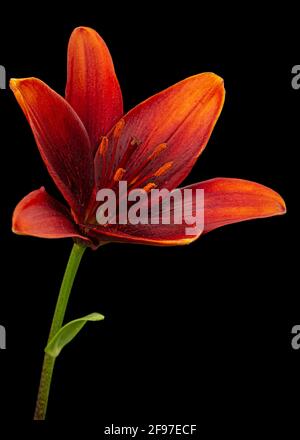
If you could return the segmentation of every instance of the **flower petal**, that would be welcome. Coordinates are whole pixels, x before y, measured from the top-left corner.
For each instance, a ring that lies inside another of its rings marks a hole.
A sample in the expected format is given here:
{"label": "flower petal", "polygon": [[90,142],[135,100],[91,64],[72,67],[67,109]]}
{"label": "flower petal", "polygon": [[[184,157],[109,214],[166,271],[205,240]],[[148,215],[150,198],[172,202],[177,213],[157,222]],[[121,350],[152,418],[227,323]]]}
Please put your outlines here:
{"label": "flower petal", "polygon": [[78,221],[82,220],[93,185],[93,158],[89,140],[85,128],[77,115],[70,105],[60,96],[40,80],[32,78],[12,79],[10,85],[16,98],[29,122],[42,157],[51,176],[71,208],[75,218]]}
{"label": "flower petal", "polygon": [[97,240],[101,243],[112,242],[134,244],[140,244],[156,246],[175,246],[188,244],[197,239],[199,235],[186,236],[185,231],[185,226],[179,225],[165,226],[167,225],[155,225],[154,227],[150,225],[140,225],[136,227],[129,226],[116,229],[98,228],[90,232],[90,235],[94,242]]}
{"label": "flower petal", "polygon": [[[91,231],[91,236],[96,235],[100,241],[114,241],[165,246],[188,244],[195,240],[202,234],[222,226],[232,223],[284,214],[286,210],[284,201],[279,194],[269,188],[257,183],[245,180],[226,178],[217,178],[178,189],[173,192],[180,191],[182,196],[181,200],[191,206],[186,216],[186,205],[182,205],[182,224],[175,224],[173,215],[169,224],[153,224],[123,225],[98,227]],[[196,204],[196,189],[204,190],[204,212],[202,203]],[[188,198],[184,198],[184,190],[192,190]],[[158,218],[162,219],[162,211],[160,210]],[[170,212],[175,212],[172,206]],[[196,219],[194,223],[190,220]]]}
{"label": "flower petal", "polygon": [[85,237],[80,234],[71,218],[69,213],[66,207],[53,198],[45,191],[44,187],[41,188],[30,193],[19,202],[13,214],[12,227],[13,233],[45,238],[58,238],[73,237],[84,241],[88,244],[90,241]]}
{"label": "flower petal", "polygon": [[101,136],[107,134],[112,127],[121,117],[123,113],[123,107],[121,90],[115,72],[111,56],[105,43],[101,37],[93,29],[85,27],[78,27],[73,32],[70,38],[68,49],[68,73],[66,89],[66,99],[78,114],[85,126],[89,135],[92,147],[95,151],[99,144]]}
{"label": "flower petal", "polygon": [[[118,169],[126,170],[122,179],[132,183],[133,187],[142,187],[150,183],[170,189],[177,187],[189,173],[196,160],[206,145],[223,106],[225,93],[222,78],[212,73],[204,73],[186,79],[153,96],[133,109],[120,120],[109,135],[107,149],[100,145],[95,164],[97,188],[102,187],[112,180]],[[101,162],[101,152],[105,150],[105,154]]]}
{"label": "flower petal", "polygon": [[269,217],[284,214],[286,210],[285,202],[279,194],[273,190],[265,186],[255,182],[245,180],[230,178],[217,178],[198,183],[184,188],[204,189],[204,216],[205,220],[204,229],[204,233],[225,225],[253,219]]}

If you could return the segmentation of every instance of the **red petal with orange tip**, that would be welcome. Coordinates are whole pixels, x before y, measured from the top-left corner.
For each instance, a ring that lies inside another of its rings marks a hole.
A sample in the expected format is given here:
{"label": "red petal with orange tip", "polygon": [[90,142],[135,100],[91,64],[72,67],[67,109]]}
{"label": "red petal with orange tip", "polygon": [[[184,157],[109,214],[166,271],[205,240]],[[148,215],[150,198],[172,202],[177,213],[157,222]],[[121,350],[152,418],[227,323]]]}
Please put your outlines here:
{"label": "red petal with orange tip", "polygon": [[255,182],[232,178],[216,178],[186,187],[195,189],[199,188],[204,190],[204,216],[205,220],[204,229],[204,233],[225,225],[253,219],[269,217],[284,214],[286,210],[285,202],[279,194],[273,190],[265,186]]}
{"label": "red petal with orange tip", "polygon": [[66,89],[66,99],[72,106],[80,117],[86,128],[89,135],[92,147],[95,150],[98,146],[101,136],[106,134],[120,118],[123,112],[123,106],[121,90],[115,73],[113,63],[108,49],[104,41],[93,29],[85,27],[78,27],[73,32],[70,38],[68,49],[68,73]]}
{"label": "red petal with orange tip", "polygon": [[[257,183],[245,180],[226,178],[217,178],[178,189],[183,194],[184,189],[193,189],[191,202],[193,215],[195,215],[197,206],[195,202],[196,189],[200,189],[204,190],[204,229],[199,228],[199,232],[188,235],[186,228],[193,228],[197,224],[187,224],[183,217],[182,224],[175,224],[172,222],[168,225],[161,224],[155,225],[151,224],[125,225],[118,225],[116,229],[111,226],[97,228],[102,241],[114,241],[162,246],[167,246],[188,244],[197,239],[202,232],[205,233],[222,226],[233,223],[284,214],[286,210],[284,201],[279,194],[269,188]],[[97,234],[96,229],[91,234]]]}
{"label": "red petal with orange tip", "polygon": [[100,175],[97,184],[98,188],[107,185],[119,167],[127,171],[122,178],[135,187],[142,187],[152,182],[157,186],[172,189],[178,186],[189,173],[196,160],[206,145],[223,106],[225,93],[222,78],[212,73],[204,73],[186,79],[153,96],[133,109],[121,119],[108,136],[109,141],[105,159],[106,169],[104,180]]}
{"label": "red petal with orange tip", "polygon": [[32,78],[12,79],[10,85],[16,98],[29,122],[42,157],[51,176],[71,208],[76,220],[80,221],[84,216],[85,208],[93,186],[93,158],[89,139],[86,131],[78,116],[69,104],[60,96],[40,80]]}
{"label": "red petal with orange tip", "polygon": [[138,227],[128,226],[120,228],[114,230],[114,229],[103,228],[99,227],[98,230],[95,229],[89,233],[94,242],[98,239],[99,243],[112,242],[134,244],[139,244],[155,246],[169,246],[186,245],[198,238],[198,235],[186,236],[185,231],[186,226],[182,225],[155,225],[154,227],[150,225],[138,225]]}
{"label": "red petal with orange tip", "polygon": [[13,214],[12,227],[13,232],[18,234],[27,235],[45,238],[58,238],[73,237],[84,241],[88,244],[90,241],[81,235],[74,224],[66,207],[50,196],[42,186],[41,188],[30,193],[19,202]]}

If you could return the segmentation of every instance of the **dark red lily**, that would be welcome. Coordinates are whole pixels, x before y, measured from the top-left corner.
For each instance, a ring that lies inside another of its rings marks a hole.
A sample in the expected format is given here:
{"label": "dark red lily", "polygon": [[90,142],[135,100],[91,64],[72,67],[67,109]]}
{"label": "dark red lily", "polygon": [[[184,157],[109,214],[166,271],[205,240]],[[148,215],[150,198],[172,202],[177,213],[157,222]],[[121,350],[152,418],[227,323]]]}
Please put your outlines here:
{"label": "dark red lily", "polygon": [[[180,82],[145,101],[123,116],[122,96],[109,51],[100,36],[90,28],[81,27],[75,29],[70,39],[68,51],[68,75],[65,98],[60,96],[40,80],[33,78],[11,80],[11,87],[31,127],[45,165],[68,205],[68,208],[53,198],[42,188],[29,193],[16,207],[13,217],[13,229],[15,233],[47,238],[71,237],[93,247],[102,242],[116,241],[160,245],[186,244],[196,239],[197,235],[189,237],[185,236],[185,225],[110,225],[106,227],[95,224],[95,192],[102,187],[113,187],[120,179],[128,181],[129,188],[142,187],[149,191],[154,188],[176,189],[186,177],[206,145],[222,109],[225,93],[222,79],[213,73],[195,75]],[[260,184],[239,179],[219,178],[195,184],[190,187],[205,189],[205,222],[204,233],[224,225],[245,220],[272,216],[285,213],[286,208],[283,199],[274,191]]]}

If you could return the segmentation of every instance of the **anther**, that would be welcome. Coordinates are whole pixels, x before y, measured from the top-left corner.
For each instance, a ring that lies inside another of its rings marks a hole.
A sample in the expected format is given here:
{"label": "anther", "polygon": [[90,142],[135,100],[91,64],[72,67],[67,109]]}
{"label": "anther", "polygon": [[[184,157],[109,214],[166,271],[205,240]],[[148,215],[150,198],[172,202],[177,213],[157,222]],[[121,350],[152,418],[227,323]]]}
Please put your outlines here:
{"label": "anther", "polygon": [[148,184],[143,187],[143,190],[147,192],[148,192],[157,187],[157,185],[155,183],[151,182],[148,183]]}
{"label": "anther", "polygon": [[122,131],[125,125],[125,123],[124,119],[120,119],[118,123],[115,126],[113,132],[113,137],[115,138],[119,138]]}
{"label": "anther", "polygon": [[151,154],[148,158],[149,161],[156,159],[161,153],[163,151],[167,148],[167,144],[166,143],[162,143],[155,147],[154,151]]}
{"label": "anther", "polygon": [[100,155],[104,156],[106,153],[108,145],[108,139],[107,137],[103,137],[101,140],[99,148],[99,151]]}
{"label": "anther", "polygon": [[115,182],[119,182],[122,178],[124,175],[126,171],[124,168],[118,168],[115,173],[113,179]]}
{"label": "anther", "polygon": [[171,161],[166,163],[158,169],[154,174],[155,177],[158,177],[166,173],[173,165],[173,161]]}

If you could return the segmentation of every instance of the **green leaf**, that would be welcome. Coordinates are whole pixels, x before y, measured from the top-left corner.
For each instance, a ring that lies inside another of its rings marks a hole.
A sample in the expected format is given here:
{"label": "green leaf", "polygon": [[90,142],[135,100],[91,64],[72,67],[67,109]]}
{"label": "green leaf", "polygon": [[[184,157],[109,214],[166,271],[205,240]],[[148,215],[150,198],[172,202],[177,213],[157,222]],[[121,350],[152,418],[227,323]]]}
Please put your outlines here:
{"label": "green leaf", "polygon": [[86,316],[72,321],[63,326],[50,341],[44,351],[49,355],[55,358],[59,355],[64,346],[68,344],[80,331],[88,321],[100,321],[104,319],[104,316],[98,313],[92,313]]}

